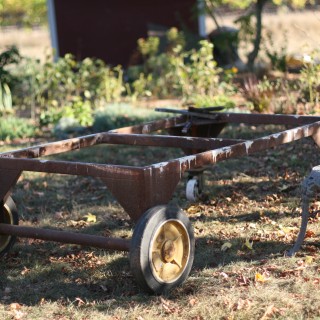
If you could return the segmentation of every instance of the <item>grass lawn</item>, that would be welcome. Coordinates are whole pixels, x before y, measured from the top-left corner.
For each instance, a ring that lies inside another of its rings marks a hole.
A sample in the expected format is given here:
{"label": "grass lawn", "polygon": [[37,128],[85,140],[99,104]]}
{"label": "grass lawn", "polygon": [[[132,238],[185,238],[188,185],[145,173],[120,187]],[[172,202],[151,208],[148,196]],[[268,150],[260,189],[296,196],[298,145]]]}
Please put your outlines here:
{"label": "grass lawn", "polygon": [[[167,319],[304,319],[320,317],[320,267],[318,214],[320,202],[314,202],[312,208],[314,213],[308,227],[308,236],[301,251],[293,258],[285,258],[285,251],[291,247],[299,229],[301,213],[299,187],[302,180],[318,162],[318,150],[312,140],[306,139],[265,151],[253,156],[229,160],[219,163],[205,173],[206,187],[202,199],[197,204],[186,201],[184,191],[186,179],[182,179],[171,201],[179,204],[187,213],[193,224],[196,237],[196,251],[194,264],[189,278],[184,284],[165,296],[155,296],[144,293],[136,284],[131,274],[127,254],[71,245],[60,244],[20,238],[8,256],[0,261],[0,319],[7,319]],[[92,178],[24,172],[13,192],[13,197],[19,210],[21,225],[58,228],[101,235],[131,238],[133,225],[128,216],[111,195],[103,183]],[[167,160],[182,155],[180,150],[134,147],[99,146],[56,157],[63,159],[135,165],[148,164]],[[247,138],[252,134],[259,136],[275,128],[241,127],[237,129],[230,126],[226,133],[227,137]],[[87,222],[88,213],[96,216],[96,222]]]}

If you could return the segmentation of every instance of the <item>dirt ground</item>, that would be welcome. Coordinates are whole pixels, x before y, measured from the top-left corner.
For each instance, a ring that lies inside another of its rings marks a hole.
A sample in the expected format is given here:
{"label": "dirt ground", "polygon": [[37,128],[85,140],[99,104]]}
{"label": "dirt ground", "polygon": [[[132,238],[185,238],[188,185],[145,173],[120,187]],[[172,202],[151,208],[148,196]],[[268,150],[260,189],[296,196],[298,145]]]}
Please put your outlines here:
{"label": "dirt ground", "polygon": [[31,29],[3,28],[2,30],[0,27],[0,52],[6,49],[5,48],[9,46],[16,45],[20,51],[21,55],[24,56],[36,58],[43,60],[47,54],[51,52],[51,47],[50,36],[48,28],[42,27],[43,28]]}
{"label": "dirt ground", "polygon": [[[295,53],[299,54],[304,53],[309,53],[320,47],[320,10],[315,11],[306,11],[293,13],[291,12],[266,13],[263,18],[264,25],[272,32],[273,36],[274,45],[280,49],[285,43],[287,46],[287,52],[291,54]],[[50,50],[50,36],[47,28],[38,28],[33,30],[29,30],[12,28],[0,29],[0,51],[3,51],[6,47],[14,44],[18,46],[22,55],[43,59]],[[233,26],[233,20],[237,17],[228,15],[229,16],[219,17],[219,23],[222,25]],[[208,17],[207,22],[207,30],[210,32],[214,27],[213,23]]]}

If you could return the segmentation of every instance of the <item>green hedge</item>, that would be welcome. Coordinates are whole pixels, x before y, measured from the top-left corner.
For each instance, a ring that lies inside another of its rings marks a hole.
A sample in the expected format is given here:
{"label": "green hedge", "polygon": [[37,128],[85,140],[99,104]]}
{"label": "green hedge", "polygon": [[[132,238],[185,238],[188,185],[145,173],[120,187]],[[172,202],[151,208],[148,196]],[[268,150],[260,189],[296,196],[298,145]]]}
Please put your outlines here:
{"label": "green hedge", "polygon": [[19,118],[13,116],[10,116],[6,117],[2,117],[0,120],[0,139],[3,140],[10,140],[20,138],[26,138],[33,137],[36,133],[36,128],[32,123],[31,121],[27,119]]}

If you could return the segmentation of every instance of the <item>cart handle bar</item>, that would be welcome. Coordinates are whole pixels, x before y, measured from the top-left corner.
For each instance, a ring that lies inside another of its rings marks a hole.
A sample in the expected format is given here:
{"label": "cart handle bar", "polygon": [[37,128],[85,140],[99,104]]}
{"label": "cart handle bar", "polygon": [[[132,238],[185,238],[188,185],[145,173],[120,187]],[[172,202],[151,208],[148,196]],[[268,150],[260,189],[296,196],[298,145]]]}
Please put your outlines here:
{"label": "cart handle bar", "polygon": [[0,223],[0,234],[11,235],[26,238],[30,238],[53,241],[57,242],[74,244],[94,247],[111,250],[128,251],[130,250],[130,245],[131,241],[128,239],[113,238],[109,237],[100,236],[63,231],[39,228],[20,226]]}

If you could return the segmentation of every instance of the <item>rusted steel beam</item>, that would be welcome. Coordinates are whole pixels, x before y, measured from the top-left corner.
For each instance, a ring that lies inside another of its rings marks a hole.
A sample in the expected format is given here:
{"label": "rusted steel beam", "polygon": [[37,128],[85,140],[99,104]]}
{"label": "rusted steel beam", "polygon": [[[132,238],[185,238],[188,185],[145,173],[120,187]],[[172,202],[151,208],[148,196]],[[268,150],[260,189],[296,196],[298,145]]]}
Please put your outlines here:
{"label": "rusted steel beam", "polygon": [[18,180],[21,174],[21,170],[11,169],[4,169],[0,167],[0,182],[1,180],[0,187],[0,200],[3,200],[4,204],[6,202],[7,198],[10,194],[11,193],[11,189],[14,187]]}
{"label": "rusted steel beam", "polygon": [[176,148],[207,149],[213,149],[224,146],[225,146],[234,144],[245,141],[240,139],[233,139],[211,138],[185,137],[177,136],[155,135],[133,134],[105,134],[102,139],[102,143],[117,144],[130,145],[145,146],[168,147]]}
{"label": "rusted steel beam", "polygon": [[[0,167],[4,172],[12,170],[14,168],[23,171],[54,173],[76,175],[97,177],[105,182],[109,190],[134,221],[138,220],[141,215],[146,209],[146,205],[144,197],[146,187],[145,178],[145,168],[100,164],[73,162],[32,159],[8,158],[0,158]],[[7,176],[4,174],[0,176],[1,181],[0,190],[3,194],[8,194],[12,185],[5,180]]]}
{"label": "rusted steel beam", "polygon": [[[63,140],[61,141],[44,144],[19,150],[0,153],[0,158],[8,157],[23,158],[37,158],[43,156],[56,154],[79,149],[103,143],[117,143],[114,138],[106,133],[99,133],[76,138]],[[320,117],[310,116],[288,115],[249,114],[223,113],[211,113],[207,115],[204,113],[198,113],[203,117],[212,116],[213,119],[205,124],[230,123],[265,124],[294,125],[301,125],[311,123],[320,120]],[[110,134],[115,133],[134,133],[139,134],[150,133],[157,130],[173,128],[184,125],[188,117],[183,116],[154,121],[141,125],[122,128],[110,131]],[[131,144],[132,139],[129,134],[126,143],[123,139],[121,143],[126,144]],[[196,126],[201,124],[196,121],[192,124]],[[145,141],[143,145],[149,145]],[[147,141],[147,136],[146,138],[142,140]]]}
{"label": "rusted steel beam", "polygon": [[149,168],[157,169],[161,173],[166,171],[167,167],[175,167],[181,176],[186,170],[195,169],[201,167],[211,166],[216,163],[225,159],[248,155],[253,153],[297,140],[306,137],[314,136],[315,134],[319,134],[320,121],[281,132],[273,134],[260,138],[243,142],[229,146],[188,156],[182,158],[156,164],[149,166]]}
{"label": "rusted steel beam", "polygon": [[141,172],[142,168],[117,165],[100,164],[92,163],[75,162],[67,161],[59,161],[36,159],[7,158],[0,158],[0,168],[5,169],[25,171],[42,172],[64,174],[75,175],[112,178],[117,176],[120,172],[124,180],[125,177],[136,176],[142,173]]}
{"label": "rusted steel beam", "polygon": [[130,134],[106,133],[100,133],[93,135],[80,137],[75,139],[69,139],[56,142],[39,145],[10,152],[0,153],[0,158],[36,158],[79,149],[100,144],[120,144],[127,145],[150,146],[165,147],[199,149],[212,149],[237,143],[243,141],[239,139],[222,139],[206,138],[206,139],[194,137],[180,137],[160,135]]}
{"label": "rusted steel beam", "polygon": [[276,124],[283,125],[287,124],[296,125],[301,125],[311,123],[320,120],[320,117],[312,116],[289,115],[275,114],[268,114],[234,113],[212,112],[205,112],[204,108],[197,110],[197,108],[193,108],[192,110],[186,110],[163,108],[157,108],[156,111],[171,113],[181,114],[188,118],[196,118],[209,119],[213,120],[213,123],[219,123],[223,122],[232,123],[262,124]]}
{"label": "rusted steel beam", "polygon": [[0,153],[0,158],[36,158],[48,155],[51,155],[79,149],[95,145],[100,144],[103,134],[93,134],[91,135],[83,136],[78,138],[74,138],[50,143],[47,143],[31,147],[20,149],[15,151],[11,151]]}
{"label": "rusted steel beam", "polygon": [[294,125],[299,126],[301,125],[313,123],[317,121],[320,121],[320,117],[312,116],[289,115],[275,114],[256,114],[234,113],[217,113],[217,118],[215,119],[219,122],[234,123],[243,123],[256,125],[263,124],[286,125]]}
{"label": "rusted steel beam", "polygon": [[[167,147],[195,148],[192,143],[182,139],[176,141],[179,145],[175,146],[174,137],[154,136],[143,135],[143,133],[149,133],[161,129],[167,129],[185,125],[187,117],[181,117],[171,118],[155,121],[137,126],[128,127],[114,130],[107,133],[101,133],[89,135],[77,138],[69,139],[40,145],[9,152],[0,153],[0,158],[37,158],[43,156],[56,154],[79,149],[103,143],[120,144],[124,144],[128,145],[135,144],[149,146],[157,145]],[[299,125],[311,123],[320,120],[320,117],[292,115],[245,114],[227,113],[221,113],[211,114],[208,115],[214,118],[205,124],[232,123],[263,124]],[[133,134],[129,134],[125,135],[124,133],[132,133],[141,134],[141,137],[137,137]],[[123,133],[122,137],[113,135],[113,133]],[[192,123],[193,126],[202,125],[196,121]],[[208,143],[199,139],[197,143],[204,144]],[[202,147],[200,146],[196,149],[207,149],[207,146]],[[219,147],[219,144],[215,146],[214,143],[209,148]],[[229,139],[230,142],[225,141],[228,145],[234,143]],[[199,113],[203,117],[208,116],[204,113]],[[168,144],[165,143],[161,140],[168,141]]]}
{"label": "rusted steel beam", "polygon": [[63,243],[67,243],[80,245],[94,247],[111,250],[130,251],[130,240],[118,238],[113,238],[93,235],[76,233],[72,232],[54,230],[20,226],[6,224],[0,223],[0,234],[10,235],[27,238],[31,238],[52,241]]}

